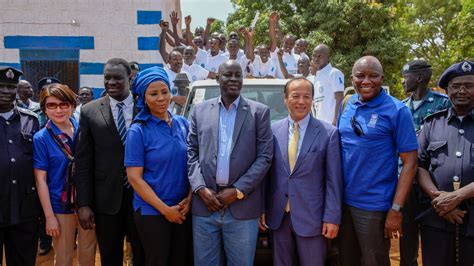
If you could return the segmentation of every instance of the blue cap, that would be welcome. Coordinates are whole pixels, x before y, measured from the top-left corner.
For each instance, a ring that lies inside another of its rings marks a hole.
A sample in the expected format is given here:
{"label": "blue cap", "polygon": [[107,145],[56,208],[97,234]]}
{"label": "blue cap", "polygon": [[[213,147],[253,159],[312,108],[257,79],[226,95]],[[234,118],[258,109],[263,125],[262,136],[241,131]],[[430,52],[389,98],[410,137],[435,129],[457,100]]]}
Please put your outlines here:
{"label": "blue cap", "polygon": [[465,60],[458,63],[456,63],[452,65],[447,69],[444,72],[440,77],[439,81],[438,82],[439,87],[440,87],[446,90],[448,86],[448,83],[453,79],[457,77],[468,75],[474,75],[474,62],[466,60]]}
{"label": "blue cap", "polygon": [[41,90],[44,86],[52,84],[57,84],[55,83],[62,84],[62,83],[59,79],[52,77],[43,77],[38,83],[38,90]]}

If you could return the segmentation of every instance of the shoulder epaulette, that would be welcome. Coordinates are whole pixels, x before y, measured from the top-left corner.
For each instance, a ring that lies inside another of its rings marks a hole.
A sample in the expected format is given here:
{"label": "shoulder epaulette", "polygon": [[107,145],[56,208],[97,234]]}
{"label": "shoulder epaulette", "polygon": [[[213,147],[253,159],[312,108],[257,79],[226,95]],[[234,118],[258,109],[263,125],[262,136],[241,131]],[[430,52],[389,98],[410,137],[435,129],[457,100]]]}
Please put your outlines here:
{"label": "shoulder epaulette", "polygon": [[445,94],[440,93],[435,91],[432,91],[433,95],[445,98],[447,98],[449,97]]}
{"label": "shoulder epaulette", "polygon": [[28,109],[20,107],[17,106],[17,110],[22,114],[23,114],[27,115],[32,116],[38,119],[38,115],[32,111]]}
{"label": "shoulder epaulette", "polygon": [[428,115],[423,119],[426,121],[427,121],[435,117],[445,114],[448,110],[449,109],[444,109],[440,110]]}

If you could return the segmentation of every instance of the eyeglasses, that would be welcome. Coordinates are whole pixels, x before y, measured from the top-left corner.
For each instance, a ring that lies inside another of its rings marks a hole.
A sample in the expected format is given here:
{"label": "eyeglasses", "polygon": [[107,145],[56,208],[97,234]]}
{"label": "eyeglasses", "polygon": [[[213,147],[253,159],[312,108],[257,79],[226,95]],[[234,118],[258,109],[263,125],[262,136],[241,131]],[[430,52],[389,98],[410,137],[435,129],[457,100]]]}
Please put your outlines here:
{"label": "eyeglasses", "polygon": [[456,91],[460,91],[462,87],[463,88],[467,91],[471,91],[474,90],[474,83],[468,83],[464,84],[457,84],[451,85],[449,86],[449,90]]}
{"label": "eyeglasses", "polygon": [[354,116],[351,119],[351,125],[353,129],[355,134],[358,136],[364,135],[364,133],[362,127],[358,121],[356,120]]}
{"label": "eyeglasses", "polygon": [[46,103],[46,105],[45,105],[47,109],[54,110],[58,108],[59,107],[61,109],[68,109],[71,105],[71,104],[66,102],[62,102],[60,103]]}

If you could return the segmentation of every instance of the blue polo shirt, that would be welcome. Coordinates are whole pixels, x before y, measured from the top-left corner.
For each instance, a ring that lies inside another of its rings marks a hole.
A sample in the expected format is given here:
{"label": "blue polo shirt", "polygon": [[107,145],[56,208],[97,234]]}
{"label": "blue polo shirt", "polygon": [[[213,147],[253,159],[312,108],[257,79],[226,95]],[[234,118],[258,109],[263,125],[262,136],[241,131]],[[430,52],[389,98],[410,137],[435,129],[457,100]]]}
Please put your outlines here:
{"label": "blue polo shirt", "polygon": [[[153,116],[144,123],[133,123],[128,132],[125,148],[125,158],[124,163],[126,167],[143,167],[143,178],[161,200],[169,206],[177,205],[181,201],[188,195],[190,187],[187,175],[187,147],[186,140],[189,130],[189,123],[183,116],[172,115],[172,128],[170,128],[166,122]],[[134,195],[133,205],[135,210],[141,209],[141,215],[162,215],[154,207],[146,202],[135,192]]]}
{"label": "blue polo shirt", "polygon": [[[34,135],[33,139],[34,153],[34,157],[33,168],[45,171],[47,172],[47,183],[49,191],[51,204],[55,214],[70,214],[74,213],[73,210],[64,210],[61,204],[61,193],[64,185],[67,168],[69,160],[55,141],[45,127],[44,127]],[[76,139],[78,125],[75,119],[71,118],[70,121],[72,122],[74,129],[74,138],[72,139],[67,135],[67,145],[72,148],[74,154],[74,143]],[[63,132],[58,128],[56,127],[54,123],[51,123],[51,128],[54,134],[60,134]]]}
{"label": "blue polo shirt", "polygon": [[[397,166],[398,154],[419,149],[410,111],[402,102],[382,92],[369,102],[364,103],[360,102],[358,94],[352,95],[339,120],[339,129],[341,140],[344,180],[344,202],[351,206],[369,211],[387,211],[391,207],[397,183]],[[351,125],[352,116],[360,125],[364,133],[360,136],[356,135]]]}

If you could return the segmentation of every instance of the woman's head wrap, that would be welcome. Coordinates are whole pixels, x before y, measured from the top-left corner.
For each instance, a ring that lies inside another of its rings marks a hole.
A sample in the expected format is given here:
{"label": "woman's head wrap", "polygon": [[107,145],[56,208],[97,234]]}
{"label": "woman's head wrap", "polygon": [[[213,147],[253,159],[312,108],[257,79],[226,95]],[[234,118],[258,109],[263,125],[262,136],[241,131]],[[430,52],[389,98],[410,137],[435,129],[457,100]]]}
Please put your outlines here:
{"label": "woman's head wrap", "polygon": [[137,98],[135,103],[138,113],[134,120],[137,121],[144,121],[148,120],[151,116],[148,108],[145,103],[145,93],[147,89],[150,84],[157,81],[161,81],[167,85],[168,89],[170,88],[170,84],[168,76],[164,69],[160,67],[155,66],[155,67],[148,68],[139,72],[133,82],[132,87],[132,94],[138,97]]}

